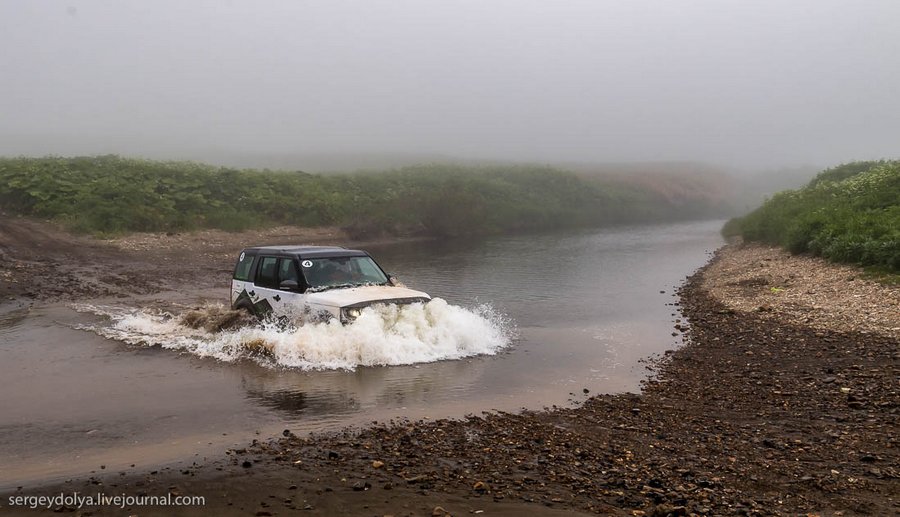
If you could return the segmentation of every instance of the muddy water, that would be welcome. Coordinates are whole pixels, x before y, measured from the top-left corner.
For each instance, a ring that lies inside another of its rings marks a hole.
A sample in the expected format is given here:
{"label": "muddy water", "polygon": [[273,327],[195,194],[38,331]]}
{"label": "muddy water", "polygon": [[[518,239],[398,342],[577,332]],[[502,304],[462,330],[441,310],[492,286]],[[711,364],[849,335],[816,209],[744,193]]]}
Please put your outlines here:
{"label": "muddy water", "polygon": [[[298,434],[399,417],[438,418],[495,409],[512,410],[567,404],[584,398],[583,388],[595,393],[637,390],[646,372],[639,360],[678,345],[678,338],[672,336],[673,287],[708,259],[708,253],[720,245],[719,222],[700,222],[494,239],[480,242],[442,242],[384,246],[370,249],[384,268],[409,285],[447,300],[454,319],[414,335],[427,346],[443,346],[441,338],[458,344],[445,353],[458,359],[390,366],[360,366],[350,369],[305,369],[239,357],[217,358],[176,342],[220,343],[220,337],[168,335],[158,314],[176,314],[187,306],[228,297],[226,289],[195,286],[178,293],[20,308],[8,307],[0,314],[0,435],[0,489],[82,475],[102,467],[115,472],[154,468],[168,463],[197,461],[258,436],[269,436],[287,428]],[[358,364],[400,364],[438,355],[391,353],[391,340],[380,336],[375,360]],[[352,348],[354,341],[333,328],[303,337]],[[146,333],[141,339],[123,339],[115,315],[129,314],[127,332]],[[487,324],[471,319],[488,305],[490,312]],[[488,333],[500,329],[509,343]],[[479,344],[478,332],[495,341]]]}

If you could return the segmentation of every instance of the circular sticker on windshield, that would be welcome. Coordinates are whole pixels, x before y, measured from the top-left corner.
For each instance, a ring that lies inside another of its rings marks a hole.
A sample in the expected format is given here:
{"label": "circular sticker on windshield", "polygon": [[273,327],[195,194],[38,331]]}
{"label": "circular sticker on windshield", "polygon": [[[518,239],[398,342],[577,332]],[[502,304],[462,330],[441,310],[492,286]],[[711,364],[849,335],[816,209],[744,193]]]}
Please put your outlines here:
{"label": "circular sticker on windshield", "polygon": [[311,260],[304,260],[301,265],[303,266],[301,267],[307,268],[312,267],[313,263]]}
{"label": "circular sticker on windshield", "polygon": [[239,258],[239,261],[243,261],[245,258],[245,254],[246,253],[242,252]]}

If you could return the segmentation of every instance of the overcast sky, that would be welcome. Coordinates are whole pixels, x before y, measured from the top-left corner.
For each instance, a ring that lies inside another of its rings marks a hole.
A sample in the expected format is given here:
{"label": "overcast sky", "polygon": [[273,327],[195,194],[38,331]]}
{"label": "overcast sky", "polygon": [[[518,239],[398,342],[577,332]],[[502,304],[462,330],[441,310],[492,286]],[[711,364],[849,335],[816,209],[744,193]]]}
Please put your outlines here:
{"label": "overcast sky", "polygon": [[294,153],[393,152],[526,161],[701,161],[744,168],[831,164],[861,158],[898,157],[900,151],[900,1],[773,0],[461,1],[258,1],[0,0],[0,154],[118,153],[178,158],[195,153]]}

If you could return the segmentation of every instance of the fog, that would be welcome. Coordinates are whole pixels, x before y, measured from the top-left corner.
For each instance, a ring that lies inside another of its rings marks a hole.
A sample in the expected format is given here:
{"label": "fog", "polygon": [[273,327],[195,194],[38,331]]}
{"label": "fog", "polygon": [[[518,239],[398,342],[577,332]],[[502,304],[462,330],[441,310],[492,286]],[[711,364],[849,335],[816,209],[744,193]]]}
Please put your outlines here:
{"label": "fog", "polygon": [[319,156],[391,156],[553,162],[699,161],[743,169],[834,164],[855,159],[896,157],[900,133],[900,30],[900,1],[771,0],[767,1],[363,1],[59,1],[4,1],[0,5],[0,154],[119,154],[225,162],[284,157]]}

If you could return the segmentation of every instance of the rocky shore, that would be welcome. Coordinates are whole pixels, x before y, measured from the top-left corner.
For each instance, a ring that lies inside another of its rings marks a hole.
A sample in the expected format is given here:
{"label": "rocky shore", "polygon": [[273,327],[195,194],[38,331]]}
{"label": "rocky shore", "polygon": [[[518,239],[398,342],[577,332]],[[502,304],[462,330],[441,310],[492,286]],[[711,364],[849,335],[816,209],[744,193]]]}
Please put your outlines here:
{"label": "rocky shore", "polygon": [[863,333],[876,333],[900,339],[900,289],[867,279],[867,275],[856,266],[831,263],[818,258],[802,255],[792,255],[779,248],[755,244],[725,248],[716,260],[703,273],[701,287],[714,298],[737,311],[758,313],[764,319],[771,319],[773,323],[784,322],[841,332],[856,331]]}
{"label": "rocky shore", "polygon": [[[848,268],[755,246],[727,246],[681,287],[679,301],[687,345],[652,361],[656,370],[641,394],[595,395],[576,407],[533,412],[474,415],[462,420],[394,421],[322,436],[295,436],[288,428],[281,437],[259,440],[216,461],[161,470],[139,476],[108,474],[39,489],[23,487],[22,493],[95,492],[156,494],[170,492],[206,496],[205,513],[220,515],[451,515],[598,514],[645,516],[720,515],[896,515],[900,510],[900,387],[897,383],[900,348],[896,332],[900,311],[891,312],[898,291],[847,273]],[[822,288],[826,276],[858,303],[850,304],[842,297],[803,295],[777,297],[796,286]],[[130,509],[129,515],[193,515],[199,508],[141,508]],[[119,515],[120,509],[91,508],[82,515]],[[813,260],[816,268],[796,262]]]}

